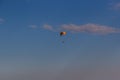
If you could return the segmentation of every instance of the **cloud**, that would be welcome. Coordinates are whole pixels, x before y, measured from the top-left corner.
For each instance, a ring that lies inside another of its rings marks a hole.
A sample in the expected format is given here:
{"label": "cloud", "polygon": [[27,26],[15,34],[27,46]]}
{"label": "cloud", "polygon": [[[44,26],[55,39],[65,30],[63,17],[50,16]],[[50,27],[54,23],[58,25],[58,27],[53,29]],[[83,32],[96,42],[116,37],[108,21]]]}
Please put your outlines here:
{"label": "cloud", "polygon": [[37,25],[29,25],[29,28],[36,29],[37,27]]}
{"label": "cloud", "polygon": [[43,28],[47,30],[54,31],[53,27],[51,25],[45,24],[44,26],[43,24]]}
{"label": "cloud", "polygon": [[5,20],[1,18],[0,19],[0,24],[3,24]]}
{"label": "cloud", "polygon": [[111,4],[111,9],[116,10],[120,10],[120,2],[113,4]]}
{"label": "cloud", "polygon": [[64,30],[65,30],[73,32],[84,32],[96,34],[107,34],[116,33],[120,33],[120,29],[118,29],[110,27],[103,25],[93,24],[89,23],[89,24],[80,25],[70,24],[65,24],[60,27]]}
{"label": "cloud", "polygon": [[90,23],[82,25],[70,24],[65,24],[61,25],[58,29],[55,29],[53,26],[45,24],[44,26],[43,24],[43,28],[47,30],[54,31],[68,31],[74,33],[72,32],[77,33],[85,33],[98,34],[104,34],[102,35],[107,34],[120,33],[120,29],[118,28],[114,28],[109,26],[96,24]]}

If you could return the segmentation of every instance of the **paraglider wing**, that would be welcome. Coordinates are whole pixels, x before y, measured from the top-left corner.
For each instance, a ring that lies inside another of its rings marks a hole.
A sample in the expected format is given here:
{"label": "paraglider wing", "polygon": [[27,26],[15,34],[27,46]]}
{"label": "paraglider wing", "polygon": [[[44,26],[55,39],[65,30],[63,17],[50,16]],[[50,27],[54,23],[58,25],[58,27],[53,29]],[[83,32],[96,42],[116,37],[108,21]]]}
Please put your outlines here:
{"label": "paraglider wing", "polygon": [[60,32],[60,36],[66,35],[66,32]]}

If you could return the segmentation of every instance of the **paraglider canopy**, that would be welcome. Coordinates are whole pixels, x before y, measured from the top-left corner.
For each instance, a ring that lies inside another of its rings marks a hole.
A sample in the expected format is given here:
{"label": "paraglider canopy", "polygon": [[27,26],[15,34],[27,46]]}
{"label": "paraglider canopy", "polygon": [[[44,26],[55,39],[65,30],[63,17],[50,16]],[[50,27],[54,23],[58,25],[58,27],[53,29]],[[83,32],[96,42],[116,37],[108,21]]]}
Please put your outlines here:
{"label": "paraglider canopy", "polygon": [[60,36],[62,36],[66,35],[66,32],[60,32]]}

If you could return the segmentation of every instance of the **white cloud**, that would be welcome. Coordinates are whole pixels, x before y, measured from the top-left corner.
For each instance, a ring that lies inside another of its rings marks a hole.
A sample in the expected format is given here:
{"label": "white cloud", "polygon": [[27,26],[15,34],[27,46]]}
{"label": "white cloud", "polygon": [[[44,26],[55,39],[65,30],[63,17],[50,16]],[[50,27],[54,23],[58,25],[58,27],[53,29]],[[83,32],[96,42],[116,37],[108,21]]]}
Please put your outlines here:
{"label": "white cloud", "polygon": [[73,32],[85,32],[89,33],[102,34],[107,34],[116,33],[120,33],[120,29],[113,28],[108,26],[103,25],[93,24],[89,23],[89,24],[80,25],[70,24],[65,24],[60,27],[64,30],[65,30]]}
{"label": "white cloud", "polygon": [[81,33],[85,33],[98,34],[107,34],[120,33],[120,29],[118,28],[119,29],[111,27],[105,25],[101,25],[90,23],[82,25],[70,24],[65,24],[61,25],[58,29],[54,29],[54,27],[50,25],[45,24],[43,27],[44,29],[52,31],[65,31],[76,32],[79,33],[77,32]]}
{"label": "white cloud", "polygon": [[43,24],[43,28],[47,30],[54,31],[53,27],[51,25],[45,24],[44,26]]}
{"label": "white cloud", "polygon": [[37,25],[29,25],[30,28],[35,29],[37,28]]}
{"label": "white cloud", "polygon": [[1,18],[0,19],[0,24],[3,24],[5,20]]}
{"label": "white cloud", "polygon": [[113,4],[111,4],[111,9],[116,10],[120,10],[120,2]]}

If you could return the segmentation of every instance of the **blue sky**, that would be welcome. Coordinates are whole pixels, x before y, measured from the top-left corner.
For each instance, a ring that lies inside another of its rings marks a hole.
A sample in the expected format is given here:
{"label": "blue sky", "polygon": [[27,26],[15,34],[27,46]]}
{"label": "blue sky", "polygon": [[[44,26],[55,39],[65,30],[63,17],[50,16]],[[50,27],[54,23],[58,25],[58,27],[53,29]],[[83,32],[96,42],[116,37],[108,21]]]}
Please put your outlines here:
{"label": "blue sky", "polygon": [[[119,80],[120,70],[120,58],[119,60],[120,54],[120,1],[118,0],[60,0],[4,0],[0,0],[0,68],[1,80],[16,80],[16,78],[21,80],[25,79],[36,80],[79,80]],[[59,34],[60,31],[66,31],[67,35],[63,37],[60,37]],[[63,39],[65,42],[63,45],[61,42]]]}

